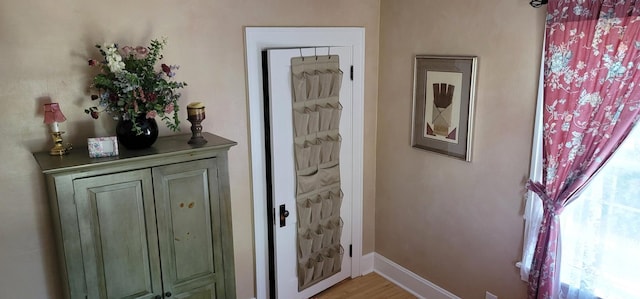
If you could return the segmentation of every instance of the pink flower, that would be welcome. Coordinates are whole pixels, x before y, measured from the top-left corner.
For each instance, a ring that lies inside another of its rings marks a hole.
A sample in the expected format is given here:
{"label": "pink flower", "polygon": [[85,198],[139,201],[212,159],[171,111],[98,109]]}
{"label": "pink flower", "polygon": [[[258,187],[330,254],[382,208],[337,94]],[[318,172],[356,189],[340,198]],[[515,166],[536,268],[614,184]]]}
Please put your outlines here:
{"label": "pink flower", "polygon": [[98,64],[99,63],[95,60],[93,59],[89,59],[91,60],[88,60],[88,65],[90,66],[94,66]]}
{"label": "pink flower", "polygon": [[139,59],[143,59],[148,55],[149,51],[149,49],[145,47],[139,46],[135,48],[136,53],[136,57]]}
{"label": "pink flower", "polygon": [[173,112],[174,110],[174,104],[172,103],[170,103],[166,106],[165,107],[164,112],[168,114]]}
{"label": "pink flower", "polygon": [[155,118],[157,116],[157,112],[154,110],[150,110],[152,111],[148,111],[146,115],[146,118],[149,119]]}
{"label": "pink flower", "polygon": [[132,92],[134,92],[134,96],[140,99],[142,103],[145,103],[147,100],[145,96],[145,94],[141,87],[138,88],[138,92],[137,96],[135,90]]}
{"label": "pink flower", "polygon": [[133,47],[129,46],[126,46],[122,48],[122,53],[127,57],[133,54],[132,51],[133,53],[135,49]]}

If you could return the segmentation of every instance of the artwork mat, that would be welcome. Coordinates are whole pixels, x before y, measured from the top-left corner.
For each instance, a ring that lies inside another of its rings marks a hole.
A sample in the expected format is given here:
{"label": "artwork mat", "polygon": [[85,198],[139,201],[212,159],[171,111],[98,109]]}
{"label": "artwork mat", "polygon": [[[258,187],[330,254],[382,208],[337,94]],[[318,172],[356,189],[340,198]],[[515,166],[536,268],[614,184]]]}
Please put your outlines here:
{"label": "artwork mat", "polygon": [[[414,78],[411,139],[411,147],[442,154],[470,162],[471,158],[476,84],[477,56],[450,56],[416,55],[414,63]],[[433,74],[446,73],[462,73],[462,86],[454,88],[454,98],[456,88],[460,94],[459,110],[456,135],[457,143],[440,140],[426,134],[427,116],[427,106],[433,102],[433,88],[431,84],[435,80],[429,80],[428,75],[429,71]],[[431,102],[427,103],[429,93]]]}

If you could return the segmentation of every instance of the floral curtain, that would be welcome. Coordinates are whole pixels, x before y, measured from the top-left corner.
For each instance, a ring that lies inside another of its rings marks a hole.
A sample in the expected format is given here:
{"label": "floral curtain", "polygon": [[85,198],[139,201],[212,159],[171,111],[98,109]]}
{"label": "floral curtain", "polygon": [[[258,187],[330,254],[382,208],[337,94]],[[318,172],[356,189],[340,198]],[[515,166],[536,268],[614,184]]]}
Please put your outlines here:
{"label": "floral curtain", "polygon": [[550,0],[547,8],[546,39],[544,75],[543,150],[543,176],[541,182],[529,182],[527,187],[542,199],[544,209],[529,278],[528,298],[557,298],[559,290],[559,237],[560,227],[559,216],[564,208],[571,203],[589,180],[610,157],[638,120],[640,108],[640,44],[640,1],[608,0]]}

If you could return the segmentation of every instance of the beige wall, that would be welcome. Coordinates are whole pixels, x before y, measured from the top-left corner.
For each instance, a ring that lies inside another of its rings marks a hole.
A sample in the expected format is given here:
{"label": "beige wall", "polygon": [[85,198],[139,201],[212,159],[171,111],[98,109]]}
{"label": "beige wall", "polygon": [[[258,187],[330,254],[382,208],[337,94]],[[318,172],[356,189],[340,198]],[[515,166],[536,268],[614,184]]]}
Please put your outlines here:
{"label": "beige wall", "polygon": [[[135,45],[148,43],[150,39],[167,35],[169,43],[164,55],[167,63],[182,65],[177,78],[190,84],[183,93],[182,105],[192,101],[203,101],[207,107],[207,119],[203,124],[206,130],[237,141],[238,145],[230,151],[230,170],[238,298],[254,297],[253,229],[250,178],[246,81],[243,26],[362,26],[366,28],[365,148],[375,149],[375,128],[377,89],[379,2],[368,0],[339,1],[261,0],[126,1],[122,0],[101,1],[64,0],[60,1],[2,0],[0,4],[0,119],[5,124],[0,127],[0,156],[3,160],[0,170],[0,285],[0,298],[60,298],[55,250],[43,179],[30,152],[48,150],[50,140],[40,112],[44,97],[50,97],[60,104],[68,120],[61,127],[68,132],[65,136],[78,147],[84,146],[87,137],[113,135],[115,123],[106,119],[92,121],[82,112],[90,103],[87,87],[91,72],[85,60],[99,56],[93,45],[109,41]],[[375,150],[365,153],[365,252],[373,252],[373,209],[375,174]],[[183,132],[189,132],[186,119],[182,125]],[[161,135],[173,134],[163,127]]]}
{"label": "beige wall", "polygon": [[[45,96],[59,102],[69,121],[62,125],[68,139],[81,147],[86,137],[113,135],[115,124],[107,120],[91,121],[81,110],[90,104],[87,88],[90,72],[85,59],[97,57],[93,44],[114,40],[124,44],[142,44],[155,37],[167,36],[170,42],[165,52],[166,62],[181,65],[177,79],[190,83],[181,102],[204,101],[207,106],[206,130],[239,142],[230,155],[238,298],[254,297],[253,225],[252,218],[243,26],[362,26],[366,27],[364,253],[375,251],[463,298],[483,298],[485,289],[503,298],[523,298],[524,287],[513,264],[518,260],[522,237],[521,198],[522,182],[527,173],[544,11],[531,9],[525,1],[471,0],[428,1],[326,0],[263,0],[128,1],[118,0],[101,2],[73,0],[56,1],[4,0],[0,4],[0,112],[4,124],[0,129],[0,156],[4,158],[0,174],[0,298],[59,298],[57,267],[43,179],[30,152],[46,150],[50,143],[40,110]],[[413,55],[417,54],[478,55],[479,63],[473,163],[467,163],[409,147]],[[163,127],[162,135],[173,134]],[[188,133],[188,121],[181,126]]]}
{"label": "beige wall", "polygon": [[[487,290],[503,298],[525,298],[525,287],[514,265],[518,260],[521,250],[523,223],[521,212],[523,181],[528,173],[535,98],[540,57],[544,11],[531,8],[526,1],[473,0],[426,1],[420,0],[381,0],[381,6],[377,156],[375,251],[462,298],[483,298]],[[479,56],[473,160],[469,163],[410,147],[413,57],[417,54],[474,55]]]}

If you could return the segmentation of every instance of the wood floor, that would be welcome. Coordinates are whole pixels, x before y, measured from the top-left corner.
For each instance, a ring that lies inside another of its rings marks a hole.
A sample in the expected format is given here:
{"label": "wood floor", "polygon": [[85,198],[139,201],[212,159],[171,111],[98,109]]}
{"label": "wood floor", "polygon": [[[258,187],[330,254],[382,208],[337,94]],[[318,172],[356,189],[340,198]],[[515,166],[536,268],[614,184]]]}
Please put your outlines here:
{"label": "wood floor", "polygon": [[367,275],[353,279],[348,279],[343,281],[331,288],[311,298],[312,299],[401,299],[416,298],[416,297],[376,273],[372,273]]}

